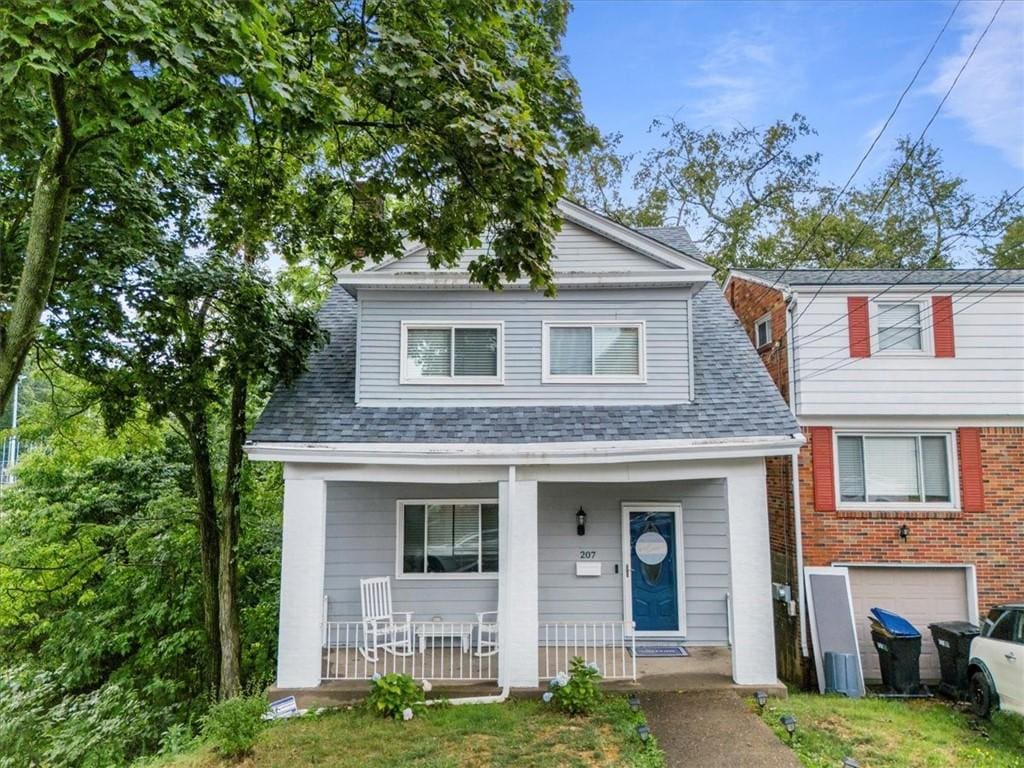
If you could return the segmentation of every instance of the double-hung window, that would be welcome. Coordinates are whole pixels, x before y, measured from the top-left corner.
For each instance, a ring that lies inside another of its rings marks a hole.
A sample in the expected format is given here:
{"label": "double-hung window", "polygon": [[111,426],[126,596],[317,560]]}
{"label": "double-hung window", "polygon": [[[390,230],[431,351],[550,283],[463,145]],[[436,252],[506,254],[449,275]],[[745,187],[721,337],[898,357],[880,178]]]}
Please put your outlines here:
{"label": "double-hung window", "polygon": [[877,339],[877,351],[882,353],[887,352],[895,353],[918,352],[923,351],[922,314],[922,305],[916,302],[876,302]]}
{"label": "double-hung window", "polygon": [[403,323],[401,329],[402,360],[401,365],[401,383],[414,384],[450,383],[473,384],[501,384],[503,377],[503,327],[501,323],[467,324]]}
{"label": "double-hung window", "polygon": [[498,573],[498,503],[493,500],[446,500],[442,501],[399,501],[398,506],[398,576],[443,576],[484,577]]}
{"label": "double-hung window", "polygon": [[578,382],[587,381],[633,383],[643,382],[645,378],[645,328],[643,323],[545,323],[544,328],[544,364],[543,381],[548,382]]}
{"label": "double-hung window", "polygon": [[840,504],[925,504],[952,505],[951,439],[948,433],[933,434],[875,434],[867,435],[837,434],[837,468]]}
{"label": "double-hung window", "polygon": [[759,350],[771,343],[772,337],[771,314],[767,314],[755,322],[755,347]]}

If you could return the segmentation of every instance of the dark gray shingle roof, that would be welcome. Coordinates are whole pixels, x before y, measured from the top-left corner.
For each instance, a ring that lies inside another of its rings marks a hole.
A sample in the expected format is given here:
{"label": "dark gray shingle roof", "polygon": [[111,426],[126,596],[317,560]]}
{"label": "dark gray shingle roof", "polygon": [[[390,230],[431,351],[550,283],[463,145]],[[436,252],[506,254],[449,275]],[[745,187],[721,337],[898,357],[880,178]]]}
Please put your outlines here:
{"label": "dark gray shingle roof", "polygon": [[694,258],[703,260],[703,257],[696,245],[692,240],[687,230],[681,226],[662,226],[660,227],[637,227],[637,231],[661,242]]}
{"label": "dark gray shingle roof", "polygon": [[1024,270],[958,269],[926,270],[892,269],[838,269],[834,271],[827,269],[743,269],[736,272],[785,286],[857,285],[878,285],[883,286],[898,283],[904,285],[952,285],[1024,283]]}
{"label": "dark gray shingle roof", "polygon": [[677,439],[789,435],[799,429],[717,286],[709,283],[694,297],[695,403],[660,405],[488,407],[358,407],[354,405],[355,301],[341,287],[334,289],[319,316],[331,339],[327,346],[311,358],[308,369],[291,388],[278,388],[249,437],[255,442],[424,443],[517,443],[582,441]]}

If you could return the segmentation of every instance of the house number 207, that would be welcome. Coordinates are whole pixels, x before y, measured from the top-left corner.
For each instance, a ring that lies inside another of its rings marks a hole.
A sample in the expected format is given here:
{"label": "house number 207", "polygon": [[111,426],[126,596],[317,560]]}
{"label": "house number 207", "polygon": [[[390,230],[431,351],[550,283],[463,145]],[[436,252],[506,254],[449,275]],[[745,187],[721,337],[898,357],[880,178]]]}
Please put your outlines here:
{"label": "house number 207", "polygon": [[596,558],[596,551],[592,550],[579,550],[579,559],[584,560],[592,560]]}

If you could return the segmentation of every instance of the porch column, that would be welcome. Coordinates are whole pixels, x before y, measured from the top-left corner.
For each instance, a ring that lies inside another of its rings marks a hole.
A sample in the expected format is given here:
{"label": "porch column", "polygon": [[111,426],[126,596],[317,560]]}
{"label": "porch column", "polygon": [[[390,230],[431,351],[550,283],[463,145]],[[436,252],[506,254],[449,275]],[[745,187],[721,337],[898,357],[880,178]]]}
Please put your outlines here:
{"label": "porch column", "polygon": [[322,629],[325,552],[326,485],[325,480],[291,476],[286,464],[285,475],[277,684],[280,688],[307,688],[319,686],[321,679]]}
{"label": "porch column", "polygon": [[538,567],[537,481],[515,481],[513,469],[510,473],[510,482],[499,482],[499,534],[502,542],[499,581],[500,683],[513,687],[537,687],[539,678]]}
{"label": "porch column", "polygon": [[738,460],[727,476],[727,497],[728,507],[732,644],[732,669],[734,682],[741,685],[777,684],[771,580],[770,549],[764,459]]}

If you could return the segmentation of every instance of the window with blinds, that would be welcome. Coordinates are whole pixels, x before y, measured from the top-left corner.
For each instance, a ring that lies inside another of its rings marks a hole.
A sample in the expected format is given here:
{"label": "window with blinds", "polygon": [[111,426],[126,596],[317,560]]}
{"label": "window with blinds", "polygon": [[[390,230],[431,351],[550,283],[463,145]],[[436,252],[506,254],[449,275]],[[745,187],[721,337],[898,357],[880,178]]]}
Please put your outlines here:
{"label": "window with blinds", "polygon": [[401,502],[400,545],[402,575],[473,575],[498,573],[498,508],[496,502],[467,501],[447,503],[419,502]]}
{"label": "window with blinds", "polygon": [[919,435],[838,435],[836,457],[840,502],[849,503],[951,503],[949,435]]}
{"label": "window with blinds", "polygon": [[403,346],[402,383],[438,383],[449,382],[470,383],[501,383],[501,361],[502,325],[478,326],[447,326],[403,324],[402,329]]}
{"label": "window with blinds", "polygon": [[627,382],[638,382],[643,380],[644,324],[621,325],[617,324],[577,324],[565,325],[547,324],[545,328],[546,364],[544,375],[545,381],[558,381],[597,380]]}
{"label": "window with blinds", "polygon": [[878,342],[878,352],[919,351],[923,350],[921,305],[913,302],[877,302],[876,307]]}

